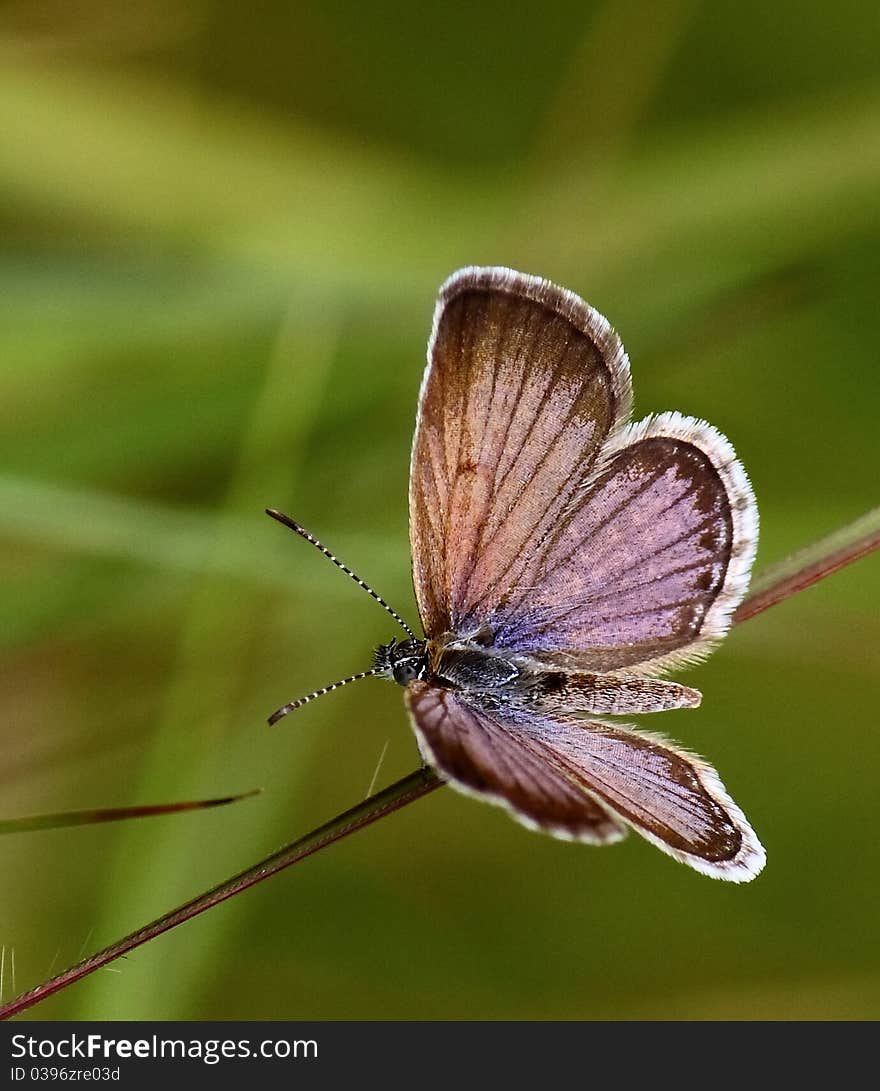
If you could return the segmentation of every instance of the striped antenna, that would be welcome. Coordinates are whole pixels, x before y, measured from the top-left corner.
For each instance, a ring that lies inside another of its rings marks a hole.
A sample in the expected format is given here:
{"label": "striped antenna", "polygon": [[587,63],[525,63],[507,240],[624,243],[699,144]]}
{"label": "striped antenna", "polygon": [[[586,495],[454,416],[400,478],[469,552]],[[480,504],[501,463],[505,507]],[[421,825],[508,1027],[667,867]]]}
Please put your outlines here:
{"label": "striped antenna", "polygon": [[[266,514],[295,532],[315,547],[326,557],[371,595],[401,626],[411,638],[415,640],[415,634],[397,612],[392,608],[371,588],[347,566],[336,557],[319,541],[305,529],[288,516],[275,509],[267,508]],[[329,690],[353,680],[353,678],[326,688]],[[295,704],[305,703],[320,694],[315,694]],[[358,675],[358,679],[367,675]],[[328,691],[323,689],[320,693]],[[289,711],[290,707],[284,706]]]}
{"label": "striped antenna", "polygon": [[355,681],[382,673],[379,669],[374,668],[367,671],[359,673],[337,681],[281,707],[268,718],[269,725],[273,725],[279,720],[291,712],[321,696]]}

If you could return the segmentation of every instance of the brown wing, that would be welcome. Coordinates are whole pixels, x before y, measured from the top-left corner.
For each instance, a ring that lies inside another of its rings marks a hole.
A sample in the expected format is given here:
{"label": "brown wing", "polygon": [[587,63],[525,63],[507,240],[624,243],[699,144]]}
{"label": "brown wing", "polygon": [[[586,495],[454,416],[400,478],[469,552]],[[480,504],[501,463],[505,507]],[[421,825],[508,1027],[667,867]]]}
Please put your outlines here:
{"label": "brown wing", "polygon": [[561,838],[603,844],[619,840],[627,833],[624,825],[586,791],[586,787],[570,769],[520,733],[511,733],[502,721],[446,691],[418,682],[407,687],[406,700],[423,756],[458,789],[507,808],[521,823]]}
{"label": "brown wing", "polygon": [[420,397],[410,474],[410,528],[415,590],[426,635],[435,636],[491,614],[504,600],[507,585],[496,579],[524,554],[532,555],[565,513],[594,464],[607,437],[630,418],[631,404],[629,365],[620,341],[605,319],[576,296],[540,279],[497,268],[468,268],[452,276],[441,289]]}
{"label": "brown wing", "polygon": [[606,812],[609,834],[613,829],[611,821],[626,823],[666,853],[711,877],[740,882],[754,878],[764,866],[765,853],[749,824],[710,765],[653,735],[602,723],[542,715],[506,704],[493,705],[484,698],[440,690],[415,682],[407,688],[407,704],[425,757],[460,790],[506,806],[521,822],[554,834],[585,840],[614,840],[587,836],[594,827],[597,813]]}

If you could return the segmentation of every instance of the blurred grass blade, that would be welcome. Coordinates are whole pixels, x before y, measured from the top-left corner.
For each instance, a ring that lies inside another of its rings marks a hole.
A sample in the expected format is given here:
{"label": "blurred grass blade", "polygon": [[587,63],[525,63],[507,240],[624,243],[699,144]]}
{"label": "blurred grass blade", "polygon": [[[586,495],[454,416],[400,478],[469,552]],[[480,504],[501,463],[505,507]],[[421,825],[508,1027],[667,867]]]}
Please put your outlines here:
{"label": "blurred grass blade", "polygon": [[[186,82],[117,77],[73,65],[51,67],[4,55],[0,71],[0,131],[3,135],[5,188],[22,202],[64,209],[65,214],[103,221],[133,239],[182,237],[190,248],[198,241],[221,260],[253,262],[299,274],[304,283],[356,285],[362,295],[399,291],[415,279],[399,277],[401,268],[420,268],[427,284],[436,278],[431,265],[439,252],[451,266],[455,238],[485,239],[492,209],[476,199],[464,171],[457,172],[454,202],[440,199],[450,189],[448,175],[370,146],[361,139],[328,139],[321,131],[292,119],[282,126],[229,100],[219,103],[196,99]],[[413,229],[388,232],[388,223],[411,224]],[[332,237],[343,249],[326,245]]]}
{"label": "blurred grass blade", "polygon": [[[276,600],[273,591],[232,584],[227,573],[242,560],[242,519],[253,510],[254,497],[283,497],[296,491],[310,437],[328,391],[344,318],[329,306],[314,314],[295,297],[278,329],[240,427],[235,456],[216,518],[215,532],[200,574],[191,590],[176,643],[173,668],[163,697],[163,707],[136,779],[140,799],[207,794],[204,786],[223,781],[229,767],[247,768],[254,750],[251,736],[240,728],[250,713],[240,704],[254,647]],[[116,853],[107,864],[105,895],[95,924],[101,935],[117,935],[143,916],[144,904],[159,912],[155,891],[192,890],[193,864],[204,852],[202,831],[180,824],[151,827],[130,823],[119,836]],[[187,1010],[202,990],[205,977],[221,961],[233,917],[219,918],[194,957],[181,966],[173,997],[168,996],[161,978],[140,981],[127,974],[119,981],[102,980],[78,997],[77,1018],[95,1018],[106,1006],[105,990],[135,1018],[160,1007],[169,1018]],[[287,815],[290,795],[275,792],[259,810],[245,813],[227,830],[223,847],[231,859],[249,859],[253,842],[267,823]],[[300,750],[300,761],[285,779],[288,792],[297,796],[309,782],[308,754]],[[282,535],[270,535],[250,520],[250,538],[262,538],[290,564],[290,542]]]}
{"label": "blurred grass blade", "polygon": [[[303,124],[274,125],[240,106],[201,103],[196,111],[187,85],[19,61],[0,65],[0,131],[3,135],[5,188],[20,201],[96,222],[136,240],[160,236],[203,246],[206,255],[220,266],[269,274],[262,283],[275,295],[280,279],[291,277],[338,298],[421,300],[436,283],[437,269],[453,268],[465,242],[470,254],[493,252],[513,224],[514,240],[532,265],[573,273],[589,268],[592,283],[633,281],[633,253],[647,270],[658,261],[678,293],[682,282],[728,275],[747,263],[766,268],[833,241],[872,212],[880,170],[880,95],[873,83],[715,126],[698,140],[669,141],[612,168],[601,215],[595,215],[594,176],[588,164],[514,187],[502,170],[485,173],[432,169],[346,139],[329,140]],[[571,230],[586,219],[590,230]]]}
{"label": "blurred grass blade", "polygon": [[747,620],[773,605],[810,586],[880,547],[880,506],[818,542],[797,552],[778,564],[770,567],[756,578],[748,595],[734,615],[735,623]]}
{"label": "blurred grass blade", "polygon": [[0,819],[0,834],[17,833],[102,823],[134,818],[155,816],[187,811],[206,809],[230,804],[261,793],[262,789],[254,789],[235,795],[210,799],[186,801],[175,803],[112,808],[90,809],[42,814],[13,819]]}
{"label": "blurred grass blade", "polygon": [[[0,472],[0,534],[10,539],[72,554],[121,559],[171,572],[203,574],[209,561],[214,570],[271,590],[288,589],[299,595],[308,594],[314,581],[290,560],[289,552],[269,534],[255,537],[253,515],[262,509],[254,504],[254,512],[225,513],[223,519],[223,550],[217,549],[218,511],[200,511],[116,494]],[[380,580],[391,568],[384,559],[393,554],[398,543],[390,539],[353,532],[347,538],[359,556],[366,556]],[[331,581],[320,593],[346,599],[349,591]]]}

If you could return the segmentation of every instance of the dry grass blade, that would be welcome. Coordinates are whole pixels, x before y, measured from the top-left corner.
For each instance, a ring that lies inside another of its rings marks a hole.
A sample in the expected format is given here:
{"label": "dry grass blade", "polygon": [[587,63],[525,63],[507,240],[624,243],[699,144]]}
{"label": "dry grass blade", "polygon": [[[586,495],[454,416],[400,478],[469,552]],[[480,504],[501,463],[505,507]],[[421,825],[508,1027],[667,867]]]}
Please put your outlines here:
{"label": "dry grass blade", "polygon": [[736,623],[748,620],[769,607],[814,584],[820,580],[880,547],[880,506],[832,534],[762,572],[755,580],[747,597],[733,616]]}
{"label": "dry grass blade", "polygon": [[176,803],[110,808],[88,809],[40,814],[13,819],[0,819],[0,835],[117,821],[134,818],[149,817],[194,810],[207,809],[230,804],[259,794],[262,789],[254,789],[240,794],[217,798],[185,801]]}

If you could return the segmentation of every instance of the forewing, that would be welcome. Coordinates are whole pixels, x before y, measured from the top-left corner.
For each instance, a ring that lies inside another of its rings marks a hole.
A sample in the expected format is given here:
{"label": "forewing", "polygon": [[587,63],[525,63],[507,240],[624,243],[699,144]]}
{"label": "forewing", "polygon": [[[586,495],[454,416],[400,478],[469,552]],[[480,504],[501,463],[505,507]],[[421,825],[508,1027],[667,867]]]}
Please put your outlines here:
{"label": "forewing", "polygon": [[632,667],[648,672],[666,669],[704,654],[729,628],[731,615],[745,594],[757,544],[758,513],[749,480],[727,440],[707,423],[669,412],[625,428],[609,442],[593,480],[575,497],[540,550],[520,557],[511,568],[507,610],[493,621],[495,644],[562,667],[604,671]]}
{"label": "forewing", "polygon": [[566,762],[558,761],[547,749],[535,745],[524,732],[513,730],[502,719],[450,692],[417,681],[406,688],[406,702],[423,755],[456,789],[505,807],[523,824],[562,838],[600,844],[615,842],[625,836],[626,827],[592,796]]}
{"label": "forewing", "polygon": [[724,635],[746,590],[757,543],[757,509],[747,476],[726,439],[707,423],[670,412],[624,428],[632,405],[628,360],[609,323],[578,297],[537,278],[492,268],[462,270],[444,284],[435,316],[414,441],[410,480],[410,525],[415,589],[426,634],[433,637],[452,630],[461,638],[479,632],[483,641],[565,669],[603,671],[632,668],[651,674],[699,657]]}
{"label": "forewing", "polygon": [[414,439],[410,480],[410,527],[415,590],[426,635],[435,636],[450,629],[462,633],[491,616],[506,616],[520,606],[522,587],[510,592],[521,559],[534,557],[577,497],[608,436],[630,418],[631,394],[628,361],[619,340],[605,319],[576,296],[538,278],[499,268],[468,268],[452,276],[442,288],[435,314]]}
{"label": "forewing", "polygon": [[585,840],[614,841],[618,835],[594,838],[580,816],[606,813],[609,833],[622,821],[669,855],[711,877],[737,882],[752,880],[763,867],[766,855],[755,834],[710,765],[652,735],[598,722],[542,716],[506,705],[493,707],[482,698],[461,696],[416,682],[407,689],[408,705],[424,755],[456,788],[504,805],[524,824],[558,835]]}

